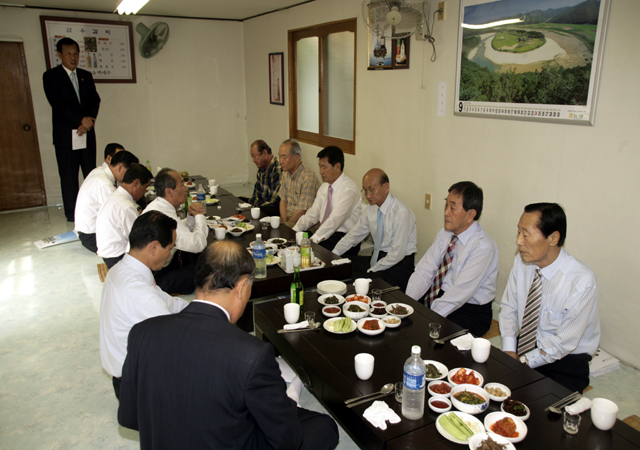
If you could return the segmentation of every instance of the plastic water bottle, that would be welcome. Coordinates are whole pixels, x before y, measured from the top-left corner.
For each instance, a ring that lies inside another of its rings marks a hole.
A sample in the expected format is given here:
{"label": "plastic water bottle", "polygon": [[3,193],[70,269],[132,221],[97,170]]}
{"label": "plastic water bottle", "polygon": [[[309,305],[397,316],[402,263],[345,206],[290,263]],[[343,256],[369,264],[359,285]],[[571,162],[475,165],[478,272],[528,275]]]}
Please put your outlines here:
{"label": "plastic water bottle", "polygon": [[266,257],[266,247],[264,243],[261,238],[261,234],[256,234],[256,240],[253,246],[253,256],[256,267],[256,271],[255,278],[258,279],[266,278],[267,274]]}
{"label": "plastic water bottle", "polygon": [[202,184],[199,184],[198,187],[197,194],[196,192],[197,197],[197,201],[203,205],[205,205],[206,201],[206,194],[204,189],[202,186]]}
{"label": "plastic water bottle", "polygon": [[311,257],[310,259],[311,251],[311,245],[310,240],[307,232],[305,232],[301,241],[300,247],[301,259],[301,268],[307,268],[311,266]]}
{"label": "plastic water bottle", "polygon": [[404,366],[403,385],[402,408],[402,415],[409,420],[417,420],[422,418],[424,414],[425,394],[425,382],[426,368],[421,356],[421,347],[413,345],[411,350],[412,354],[406,361]]}

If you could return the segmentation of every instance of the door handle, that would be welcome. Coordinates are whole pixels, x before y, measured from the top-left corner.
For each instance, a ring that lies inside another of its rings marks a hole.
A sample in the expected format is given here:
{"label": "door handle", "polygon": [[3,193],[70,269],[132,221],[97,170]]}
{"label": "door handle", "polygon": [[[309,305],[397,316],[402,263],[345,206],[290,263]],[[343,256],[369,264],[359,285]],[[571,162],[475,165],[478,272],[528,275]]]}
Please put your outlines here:
{"label": "door handle", "polygon": [[23,130],[26,131],[30,131],[31,128],[29,124],[24,124],[23,126]]}

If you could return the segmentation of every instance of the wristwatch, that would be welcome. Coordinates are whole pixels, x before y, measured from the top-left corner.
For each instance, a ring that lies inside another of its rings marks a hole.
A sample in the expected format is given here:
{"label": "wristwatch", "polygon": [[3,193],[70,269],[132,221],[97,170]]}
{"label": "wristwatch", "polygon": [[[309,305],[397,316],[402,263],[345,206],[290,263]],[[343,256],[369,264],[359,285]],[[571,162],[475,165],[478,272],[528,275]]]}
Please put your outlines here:
{"label": "wristwatch", "polygon": [[526,356],[527,355],[521,355],[519,359],[521,363],[528,365],[528,360]]}

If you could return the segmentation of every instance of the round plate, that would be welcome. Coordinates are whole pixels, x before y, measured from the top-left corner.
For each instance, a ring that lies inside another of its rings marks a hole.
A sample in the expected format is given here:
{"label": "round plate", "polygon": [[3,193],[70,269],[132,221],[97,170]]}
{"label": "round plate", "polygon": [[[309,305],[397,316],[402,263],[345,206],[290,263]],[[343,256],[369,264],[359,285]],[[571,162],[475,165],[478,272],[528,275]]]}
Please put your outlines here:
{"label": "round plate", "polygon": [[329,325],[331,325],[338,320],[340,320],[343,318],[337,317],[326,320],[323,324],[324,329],[334,334],[348,334],[356,330],[357,326],[356,322],[351,319],[352,325],[351,329],[349,331],[345,332],[339,332],[333,331],[333,327]]}
{"label": "round plate", "polygon": [[[530,410],[527,405],[521,402],[518,403],[520,403],[524,406],[526,410],[526,414],[523,416],[514,416],[524,421],[526,421],[530,416]],[[506,413],[507,413],[504,409],[504,403],[502,403],[501,406],[501,410]]]}
{"label": "round plate", "polygon": [[[396,328],[400,326],[401,324],[401,319],[395,316],[386,315],[381,318],[384,322],[385,321],[385,326],[389,328]],[[390,323],[385,320],[389,319],[392,318],[399,320],[398,321],[397,323]]]}
{"label": "round plate", "polygon": [[[473,372],[473,373],[478,380],[478,384],[475,384],[476,386],[481,387],[483,386],[484,380],[483,376],[479,373],[478,372],[468,368],[464,368],[467,374],[471,372]],[[448,374],[448,380],[453,386],[457,386],[459,384],[474,384],[472,383],[457,383],[452,380],[451,377],[456,374],[459,370],[464,369],[460,367],[458,368],[452,369]]]}
{"label": "round plate", "polygon": [[[505,385],[498,383],[493,382],[485,384],[484,388],[487,392],[491,400],[498,402],[503,402],[507,397],[511,396],[511,392],[509,388]],[[505,396],[499,396],[493,395],[489,392],[488,388],[498,388],[505,392]]]}
{"label": "round plate", "polygon": [[215,204],[219,202],[220,201],[216,198],[207,198],[205,201],[205,203],[209,205],[210,204]]}
{"label": "round plate", "polygon": [[515,416],[507,413],[501,412],[493,412],[485,415],[484,421],[486,432],[492,435],[499,435],[491,431],[490,426],[496,422],[506,417],[510,418],[515,422],[516,426],[516,431],[520,434],[516,437],[512,438],[501,436],[505,439],[512,443],[517,443],[521,441],[526,437],[527,433],[527,428],[526,424],[522,420]]}
{"label": "round plate", "polygon": [[209,223],[214,221],[218,222],[221,218],[220,216],[210,215],[209,216],[205,216],[205,218],[208,224]]}
{"label": "round plate", "polygon": [[283,238],[272,238],[267,240],[268,243],[271,244],[278,246],[281,245],[285,245],[287,242],[287,240]]}
{"label": "round plate", "polygon": [[323,294],[333,293],[334,294],[345,295],[347,288],[346,284],[340,281],[334,280],[326,280],[318,283],[317,288],[318,293],[322,295]]}
{"label": "round plate", "polygon": [[[322,308],[322,312],[325,316],[330,317],[336,317],[340,315],[342,311],[343,310],[339,307],[341,306],[333,305],[327,305]],[[338,310],[337,312],[331,313],[330,313],[326,311],[329,308],[337,308]]]}
{"label": "round plate", "polygon": [[[363,333],[367,335],[377,335],[382,333],[385,329],[385,324],[382,320],[374,318],[361,318],[357,323],[358,330]],[[380,329],[376,330],[368,330],[363,328],[364,324],[368,321],[377,321]]]}
{"label": "round plate", "polygon": [[[338,306],[344,303],[345,303],[345,298],[340,295],[334,294],[326,294],[319,297],[318,298],[318,302],[323,305],[336,306]],[[329,304],[324,301],[328,298],[332,296],[336,297],[339,301],[339,303],[335,304]]]}
{"label": "round plate", "polygon": [[346,297],[346,302],[359,301],[364,302],[362,303],[370,304],[371,302],[371,298],[365,295],[360,295],[354,294]]}
{"label": "round plate", "polygon": [[[265,248],[268,249],[276,251],[277,250],[277,246],[274,244],[265,243]],[[253,247],[256,241],[253,241],[249,244],[250,248],[254,248]]]}
{"label": "round plate", "polygon": [[453,411],[439,415],[436,421],[436,427],[439,433],[446,439],[452,442],[459,444],[468,444],[469,439],[463,441],[455,438],[446,431],[440,424],[439,420],[443,415],[448,414],[455,414],[463,420],[470,422],[474,424],[478,427],[480,433],[485,431],[484,427],[481,421],[472,415],[457,411]]}
{"label": "round plate", "polygon": [[429,364],[433,364],[438,370],[441,374],[441,377],[431,378],[425,376],[425,380],[428,381],[440,380],[445,378],[449,372],[448,367],[443,364],[437,361],[433,360],[423,360],[423,361],[425,365]]}
{"label": "round plate", "polygon": [[[413,314],[414,311],[412,307],[406,304],[402,303],[391,303],[387,305],[386,309],[389,314],[400,318],[403,319],[407,317],[412,314]],[[392,312],[392,308],[396,306],[401,306],[405,308],[408,311],[407,314],[395,314]]]}
{"label": "round plate", "polygon": [[[489,433],[483,432],[485,433],[479,433],[474,435],[469,439],[468,443],[470,450],[476,450],[481,446],[479,445],[489,437]],[[491,438],[497,443],[505,446],[505,450],[515,450],[515,446],[511,443],[505,438],[501,436],[492,433]]]}
{"label": "round plate", "polygon": [[273,261],[272,259],[270,263],[268,259],[267,260],[267,266],[273,266],[279,264],[281,261],[280,257],[276,256],[274,256]]}

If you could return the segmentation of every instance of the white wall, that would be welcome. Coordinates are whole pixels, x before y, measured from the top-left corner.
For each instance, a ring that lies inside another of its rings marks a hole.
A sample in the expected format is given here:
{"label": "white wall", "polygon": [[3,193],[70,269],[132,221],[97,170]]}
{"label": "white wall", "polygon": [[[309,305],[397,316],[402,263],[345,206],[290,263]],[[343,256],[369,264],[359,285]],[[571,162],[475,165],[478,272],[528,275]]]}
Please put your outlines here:
{"label": "white wall", "polygon": [[[640,353],[636,341],[640,304],[637,285],[640,245],[633,227],[640,225],[640,210],[631,196],[640,191],[638,174],[640,130],[636,105],[640,99],[640,87],[637,82],[640,65],[636,47],[640,34],[635,22],[640,15],[640,3],[635,0],[613,0],[608,24],[595,125],[590,127],[453,116],[453,99],[456,68],[459,1],[447,0],[447,20],[436,23],[435,34],[438,57],[435,63],[430,62],[431,45],[412,39],[410,70],[367,72],[367,31],[361,17],[361,0],[319,0],[302,6],[250,20],[244,23],[248,140],[263,138],[275,149],[288,135],[288,95],[285,107],[270,105],[268,99],[267,53],[284,51],[287,71],[287,30],[358,16],[357,121],[356,155],[346,157],[346,173],[358,183],[369,168],[381,167],[389,174],[393,192],[414,210],[418,224],[418,257],[422,256],[443,224],[442,207],[447,188],[456,181],[473,180],[484,189],[485,201],[481,224],[497,241],[501,255],[497,294],[500,299],[516,252],[516,225],[525,204],[542,201],[558,202],[565,207],[569,219],[566,249],[593,269],[599,280],[599,309],[602,325],[602,347],[633,366],[640,367]],[[437,117],[437,90],[439,81],[448,82],[447,116]],[[316,147],[304,144],[306,164],[317,171]],[[434,210],[424,210],[424,195],[427,191],[433,195]]]}
{"label": "white wall", "polygon": [[[49,205],[61,202],[60,188],[51,133],[51,110],[42,87],[42,74],[46,69],[39,15],[109,20],[133,21],[137,80],[135,84],[98,83],[97,88],[102,100],[96,127],[99,165],[106,143],[119,142],[144,162],[149,159],[155,174],[156,166],[168,167],[213,177],[224,183],[244,181],[249,177],[247,169],[248,152],[246,140],[243,43],[242,22],[177,19],[163,19],[142,16],[120,17],[116,15],[81,13],[0,7],[0,38],[17,38],[23,40],[33,100],[48,201]],[[170,38],[163,50],[151,59],[143,59],[137,50],[140,37],[134,28],[139,21],[149,26],[159,20],[167,22],[170,27]]]}

